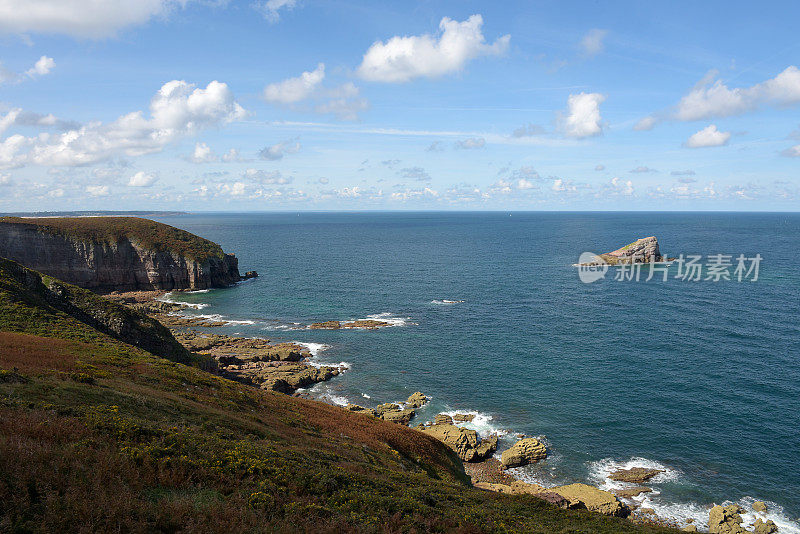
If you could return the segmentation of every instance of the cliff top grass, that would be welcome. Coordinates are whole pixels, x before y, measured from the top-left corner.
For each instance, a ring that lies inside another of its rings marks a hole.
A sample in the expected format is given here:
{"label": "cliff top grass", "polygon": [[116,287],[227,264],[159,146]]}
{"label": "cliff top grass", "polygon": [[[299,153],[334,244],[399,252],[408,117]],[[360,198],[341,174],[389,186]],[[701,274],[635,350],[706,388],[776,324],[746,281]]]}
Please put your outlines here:
{"label": "cliff top grass", "polygon": [[543,532],[553,533],[669,532],[579,510],[561,510],[525,494],[516,496],[484,492],[468,485],[459,459],[441,443],[410,428],[351,413],[338,407],[259,390],[127,345],[50,306],[37,293],[29,294],[26,279],[0,268],[0,448],[0,532],[124,531],[129,532]]}
{"label": "cliff top grass", "polygon": [[212,257],[220,258],[224,257],[224,252],[218,244],[175,227],[147,219],[136,217],[65,217],[27,218],[6,216],[0,218],[0,223],[11,223],[35,226],[39,231],[71,238],[96,242],[117,243],[126,239],[136,243],[148,250],[163,252],[171,252],[201,262]]}

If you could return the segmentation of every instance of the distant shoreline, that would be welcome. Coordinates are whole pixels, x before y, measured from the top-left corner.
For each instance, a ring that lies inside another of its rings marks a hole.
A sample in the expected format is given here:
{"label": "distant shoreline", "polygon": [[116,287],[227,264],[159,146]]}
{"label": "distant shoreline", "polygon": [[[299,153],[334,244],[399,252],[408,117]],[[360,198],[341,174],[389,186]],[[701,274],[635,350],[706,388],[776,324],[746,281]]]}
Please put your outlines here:
{"label": "distant shoreline", "polygon": [[0,213],[0,216],[14,217],[33,218],[66,217],[82,217],[121,216],[157,217],[187,215],[189,212],[179,211],[45,211],[43,212],[8,212]]}

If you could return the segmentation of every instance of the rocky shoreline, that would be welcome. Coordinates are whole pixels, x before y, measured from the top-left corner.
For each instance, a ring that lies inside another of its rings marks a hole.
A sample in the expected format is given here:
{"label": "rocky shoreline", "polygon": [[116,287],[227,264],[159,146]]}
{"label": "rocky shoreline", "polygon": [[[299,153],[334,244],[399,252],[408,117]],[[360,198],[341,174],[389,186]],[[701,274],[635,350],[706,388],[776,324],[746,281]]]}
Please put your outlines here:
{"label": "rocky shoreline", "polygon": [[[575,483],[549,488],[516,479],[506,470],[547,460],[547,447],[537,438],[518,435],[518,441],[497,457],[498,434],[480,437],[479,432],[461,425],[471,422],[476,415],[467,413],[437,414],[433,420],[410,426],[418,410],[430,400],[423,392],[415,392],[405,400],[380,404],[374,409],[350,403],[342,409],[410,427],[443,442],[463,461],[465,473],[471,478],[473,486],[482,490],[510,494],[527,494],[566,509],[585,509],[610,516],[623,517],[638,523],[677,528],[689,532],[699,531],[690,519],[682,526],[670,518],[658,517],[652,509],[639,506],[635,498],[654,490],[645,485],[664,470],[638,467],[615,470],[608,475],[609,480],[625,483],[626,487],[611,492],[586,483]],[[308,348],[297,343],[275,342],[261,338],[247,338],[202,332],[194,329],[224,326],[226,321],[182,315],[189,306],[162,300],[165,291],[112,292],[105,296],[139,310],[156,319],[169,328],[177,340],[191,352],[214,359],[222,376],[263,389],[288,394],[301,394],[299,390],[332,379],[346,370],[342,367],[313,365],[310,361],[313,356]],[[736,504],[709,508],[709,533],[741,533],[772,534],[779,531],[774,522],[760,518],[747,531],[742,524],[742,508]],[[371,320],[343,321],[326,321],[309,325],[309,329],[377,329],[392,325],[388,322]],[[764,513],[767,505],[757,500],[753,505],[754,511]]]}

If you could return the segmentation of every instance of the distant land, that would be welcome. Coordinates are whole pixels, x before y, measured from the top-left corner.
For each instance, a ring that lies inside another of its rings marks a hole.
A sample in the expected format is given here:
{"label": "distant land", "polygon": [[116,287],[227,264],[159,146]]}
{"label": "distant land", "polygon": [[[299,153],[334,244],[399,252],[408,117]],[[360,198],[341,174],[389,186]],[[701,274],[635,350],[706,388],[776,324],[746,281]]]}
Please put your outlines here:
{"label": "distant land", "polygon": [[102,216],[126,216],[149,217],[156,217],[184,215],[188,212],[178,211],[104,211],[53,211],[31,212],[0,212],[0,216],[33,217],[79,217]]}

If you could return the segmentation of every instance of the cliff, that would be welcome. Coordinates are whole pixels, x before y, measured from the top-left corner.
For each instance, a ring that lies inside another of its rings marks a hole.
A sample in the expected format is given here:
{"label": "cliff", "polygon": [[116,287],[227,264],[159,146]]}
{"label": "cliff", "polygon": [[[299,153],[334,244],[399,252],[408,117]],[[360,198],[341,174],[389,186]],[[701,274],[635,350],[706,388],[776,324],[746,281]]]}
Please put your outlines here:
{"label": "cliff", "polygon": [[203,289],[228,286],[240,280],[237,258],[231,254],[225,254],[219,245],[177,228],[150,220],[133,217],[49,218],[34,219],[3,216],[0,220],[0,256],[16,261],[30,268],[81,287],[102,291]]}
{"label": "cliff", "polygon": [[609,264],[632,263],[641,263],[658,262],[663,261],[658,242],[657,237],[651,236],[638,239],[634,242],[629,244],[614,251],[601,255],[601,258]]}

